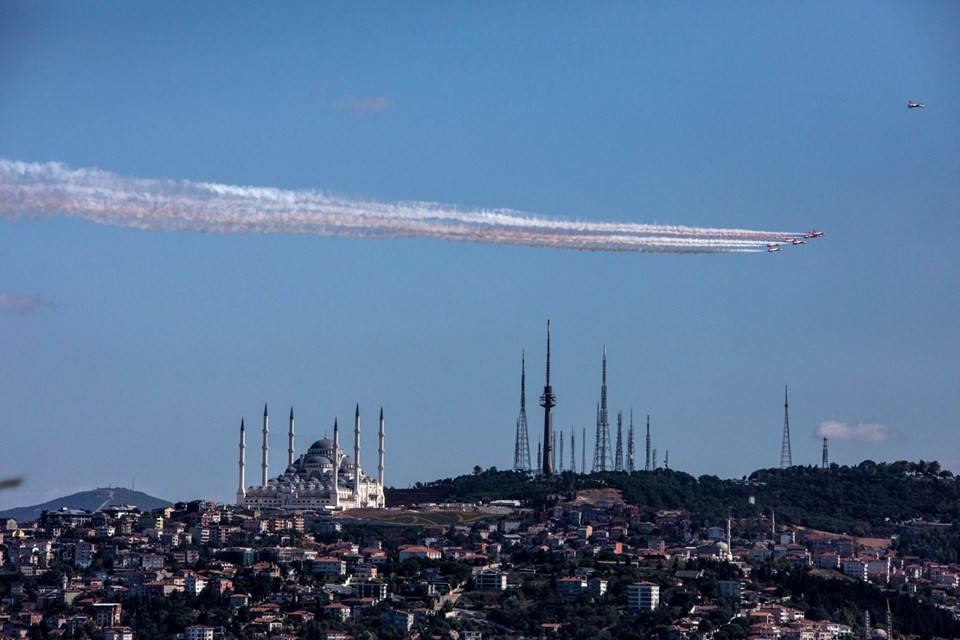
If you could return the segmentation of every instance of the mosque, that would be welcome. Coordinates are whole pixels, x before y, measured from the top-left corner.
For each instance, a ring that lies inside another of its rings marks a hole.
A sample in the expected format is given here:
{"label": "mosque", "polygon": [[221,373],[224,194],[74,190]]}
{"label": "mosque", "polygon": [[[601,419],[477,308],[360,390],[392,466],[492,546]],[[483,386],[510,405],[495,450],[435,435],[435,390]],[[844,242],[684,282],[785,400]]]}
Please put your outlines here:
{"label": "mosque", "polygon": [[313,443],[306,452],[295,459],[294,440],[294,417],[292,407],[289,419],[287,467],[283,474],[270,479],[268,471],[268,449],[269,415],[265,404],[263,419],[262,470],[261,485],[245,487],[245,462],[246,436],[244,423],[241,419],[240,434],[239,482],[236,499],[238,506],[259,509],[268,508],[290,510],[334,511],[355,508],[383,508],[385,504],[383,479],[384,459],[384,421],[382,407],[380,413],[377,479],[367,476],[360,467],[360,412],[357,404],[354,426],[354,450],[352,459],[340,448],[338,424],[335,420],[332,440],[325,437]]}

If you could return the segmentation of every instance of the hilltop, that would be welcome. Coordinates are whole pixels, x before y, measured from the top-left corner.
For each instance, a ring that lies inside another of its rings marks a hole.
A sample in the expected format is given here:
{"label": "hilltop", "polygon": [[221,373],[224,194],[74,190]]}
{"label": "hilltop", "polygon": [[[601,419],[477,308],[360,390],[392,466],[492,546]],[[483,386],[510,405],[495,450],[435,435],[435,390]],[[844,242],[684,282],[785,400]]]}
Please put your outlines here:
{"label": "hilltop", "polygon": [[[854,466],[831,465],[827,468],[796,466],[785,469],[761,469],[742,479],[726,480],[707,475],[697,477],[671,469],[632,472],[605,472],[582,475],[565,472],[551,478],[533,477],[519,472],[491,469],[431,483],[421,489],[447,489],[450,501],[466,502],[498,499],[518,499],[535,508],[544,508],[558,502],[619,499],[652,510],[681,509],[715,521],[726,519],[728,513],[735,518],[766,518],[775,513],[776,523],[866,537],[887,537],[896,531],[896,524],[912,521],[950,523],[960,520],[960,480],[936,462],[875,462],[868,460]],[[594,490],[615,490],[605,495]]]}
{"label": "hilltop", "polygon": [[142,492],[124,488],[97,488],[97,489],[80,492],[36,505],[7,509],[0,512],[0,517],[11,518],[20,521],[28,521],[38,519],[43,511],[56,511],[62,508],[87,510],[93,512],[104,508],[112,504],[127,504],[135,506],[143,511],[147,511],[157,508],[172,506],[171,502],[151,496]]}

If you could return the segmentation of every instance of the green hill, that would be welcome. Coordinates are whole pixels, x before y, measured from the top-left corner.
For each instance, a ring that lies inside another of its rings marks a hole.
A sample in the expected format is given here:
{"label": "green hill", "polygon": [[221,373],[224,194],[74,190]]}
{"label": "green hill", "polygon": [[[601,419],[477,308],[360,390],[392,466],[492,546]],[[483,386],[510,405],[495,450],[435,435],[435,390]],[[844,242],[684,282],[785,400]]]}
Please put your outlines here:
{"label": "green hill", "polygon": [[945,523],[960,520],[960,480],[936,462],[911,462],[877,463],[867,460],[855,466],[832,465],[827,468],[796,466],[785,469],[762,469],[741,480],[724,480],[714,476],[695,477],[680,471],[661,469],[650,472],[610,472],[581,475],[566,472],[551,478],[531,477],[521,473],[493,469],[433,483],[452,487],[451,500],[519,499],[536,508],[574,497],[577,491],[595,488],[618,489],[626,502],[652,509],[682,509],[711,520],[725,519],[728,510],[734,518],[754,517],[775,512],[777,523],[798,525],[858,536],[892,534],[897,523],[916,519]]}
{"label": "green hill", "polygon": [[98,488],[93,490],[85,491],[52,500],[42,504],[9,509],[0,511],[0,517],[12,518],[18,521],[29,521],[38,519],[43,511],[56,511],[62,508],[87,510],[93,512],[114,504],[127,504],[135,506],[143,511],[147,511],[157,508],[172,506],[171,502],[151,496],[142,492],[123,488]]}

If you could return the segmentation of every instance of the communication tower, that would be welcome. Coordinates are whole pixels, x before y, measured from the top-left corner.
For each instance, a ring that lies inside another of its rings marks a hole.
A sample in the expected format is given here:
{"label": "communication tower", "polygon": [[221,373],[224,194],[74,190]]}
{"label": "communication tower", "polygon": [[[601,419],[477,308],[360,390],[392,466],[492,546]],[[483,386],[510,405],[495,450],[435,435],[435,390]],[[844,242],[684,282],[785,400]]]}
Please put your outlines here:
{"label": "communication tower", "polygon": [[611,453],[607,405],[607,396],[606,373],[607,368],[606,353],[605,345],[603,349],[601,397],[597,423],[595,453],[594,457],[593,472],[603,472],[608,470]]}
{"label": "communication tower", "polygon": [[792,466],[792,460],[789,425],[788,406],[787,388],[785,385],[784,424],[782,444],[780,464],[780,468],[784,469]]}
{"label": "communication tower", "polygon": [[556,404],[556,398],[550,383],[550,321],[548,318],[547,327],[547,347],[546,370],[546,380],[543,393],[540,399],[540,404],[544,409],[544,435],[543,442],[542,471],[544,475],[552,475],[554,470],[553,459],[553,436],[552,417],[551,410]]}
{"label": "communication tower", "polygon": [[622,411],[618,411],[617,422],[617,431],[614,461],[614,470],[618,472],[624,471],[623,460],[622,419]]}
{"label": "communication tower", "polygon": [[516,426],[516,431],[514,465],[514,471],[530,472],[531,465],[525,404],[525,355],[522,351],[521,380],[520,411]]}

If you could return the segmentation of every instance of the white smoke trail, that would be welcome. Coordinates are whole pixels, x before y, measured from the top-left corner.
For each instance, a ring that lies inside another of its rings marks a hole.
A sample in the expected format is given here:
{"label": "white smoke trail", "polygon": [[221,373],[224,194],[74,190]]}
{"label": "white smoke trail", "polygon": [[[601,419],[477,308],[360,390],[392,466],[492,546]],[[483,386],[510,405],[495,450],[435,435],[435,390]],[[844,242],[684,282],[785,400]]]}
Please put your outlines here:
{"label": "white smoke trail", "polygon": [[97,169],[72,169],[59,163],[31,163],[0,159],[0,216],[8,219],[71,216],[103,224],[156,231],[186,231],[228,233],[292,233],[334,237],[429,237],[443,240],[587,250],[665,253],[729,253],[765,251],[764,245],[798,233],[624,223],[569,221],[549,219],[507,210],[464,210],[429,202],[384,203],[339,197],[315,191],[297,191],[185,181],[130,179]]}

